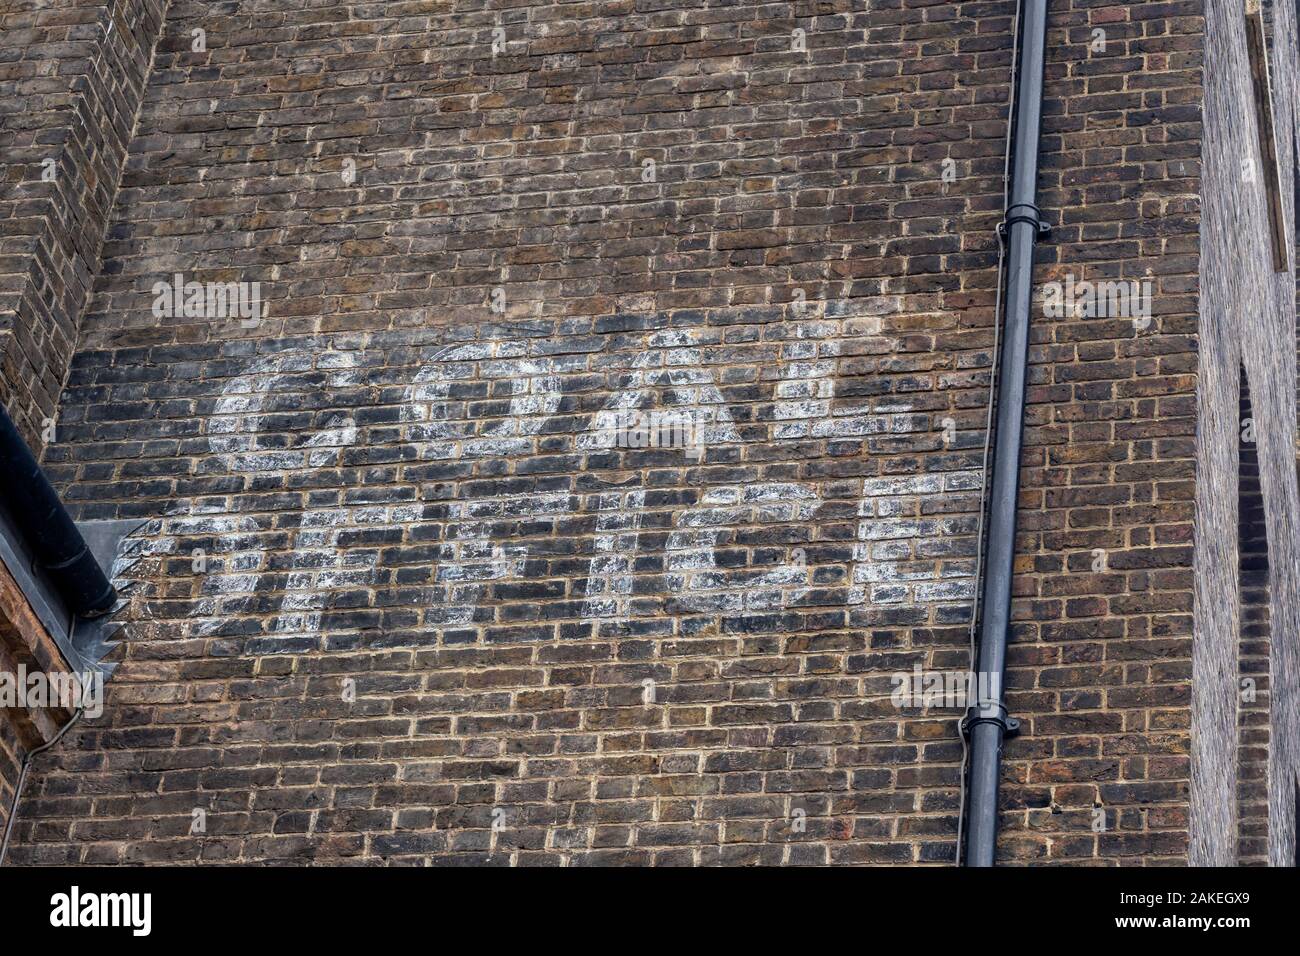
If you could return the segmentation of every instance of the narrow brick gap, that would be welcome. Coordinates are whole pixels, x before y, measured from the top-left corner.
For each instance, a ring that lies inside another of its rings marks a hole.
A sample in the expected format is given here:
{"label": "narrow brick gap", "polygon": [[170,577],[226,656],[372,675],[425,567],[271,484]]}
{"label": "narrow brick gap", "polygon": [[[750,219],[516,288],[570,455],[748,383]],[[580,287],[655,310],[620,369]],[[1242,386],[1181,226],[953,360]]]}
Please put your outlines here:
{"label": "narrow brick gap", "polygon": [[[1241,616],[1239,640],[1239,673],[1242,691],[1238,717],[1239,744],[1238,811],[1238,857],[1241,865],[1267,865],[1268,823],[1269,691],[1270,653],[1269,554],[1258,455],[1248,379],[1244,367],[1240,371],[1238,514],[1238,551]],[[1254,681],[1253,692],[1247,682]]]}

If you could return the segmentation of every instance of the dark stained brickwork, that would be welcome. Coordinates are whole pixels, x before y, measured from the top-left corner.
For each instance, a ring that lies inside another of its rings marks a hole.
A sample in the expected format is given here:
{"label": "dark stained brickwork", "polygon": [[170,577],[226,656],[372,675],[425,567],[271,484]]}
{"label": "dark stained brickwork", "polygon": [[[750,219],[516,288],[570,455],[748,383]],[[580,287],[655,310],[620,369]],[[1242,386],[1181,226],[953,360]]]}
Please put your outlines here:
{"label": "dark stained brickwork", "polygon": [[[70,733],[31,781],[11,857],[19,862],[272,861],[535,864],[946,863],[954,860],[961,754],[955,710],[900,709],[889,699],[895,672],[966,669],[992,331],[1013,3],[894,0],[727,4],[692,1],[516,4],[419,2],[340,6],[268,1],[170,6],[47,465],[78,515],[149,519],[133,543],[131,633],[102,718]],[[1001,860],[1141,865],[1186,860],[1201,19],[1199,3],[1052,3],[1041,203],[1057,232],[1041,251],[1041,280],[1149,280],[1153,316],[1035,315],[1009,699],[1025,730],[1006,750]],[[180,272],[186,281],[259,283],[262,317],[156,316],[154,285]],[[702,418],[702,448],[610,448],[606,429],[631,407]]]}

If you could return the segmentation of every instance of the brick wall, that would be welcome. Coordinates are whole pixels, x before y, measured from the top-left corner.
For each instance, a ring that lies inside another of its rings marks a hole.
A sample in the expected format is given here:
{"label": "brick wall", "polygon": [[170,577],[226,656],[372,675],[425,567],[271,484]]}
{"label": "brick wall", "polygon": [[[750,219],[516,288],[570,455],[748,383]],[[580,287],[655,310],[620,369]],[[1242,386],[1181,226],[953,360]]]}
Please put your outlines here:
{"label": "brick wall", "polygon": [[15,788],[20,774],[25,745],[21,737],[20,725],[7,711],[0,723],[0,828],[7,826]]}
{"label": "brick wall", "polygon": [[[67,665],[55,643],[45,632],[7,568],[0,564],[0,672],[6,677],[3,691],[7,699],[13,692],[13,681],[43,673],[59,680],[71,677]],[[6,701],[6,707],[0,715],[0,833],[7,827],[15,789],[18,784],[25,755],[49,741],[72,719],[74,711],[66,702],[47,697],[40,703],[32,699]]]}
{"label": "brick wall", "polygon": [[[944,863],[954,858],[961,752],[954,710],[900,709],[889,700],[895,672],[965,669],[992,333],[1013,4],[832,1],[731,6],[678,3],[172,4],[47,463],[80,516],[152,518],[133,545],[131,636],[103,718],[71,733],[31,784],[12,858],[21,862],[302,861],[546,863]],[[1201,4],[1156,4],[1053,3],[1041,203],[1058,230],[1041,252],[1042,280],[1150,280],[1151,320],[1072,313],[1035,316],[1009,700],[1025,731],[1007,747],[1001,860],[1148,864],[1186,859]],[[180,273],[185,282],[259,283],[260,317],[159,315],[155,285]],[[703,448],[620,449],[607,429],[632,407],[702,419]]]}
{"label": "brick wall", "polygon": [[[1295,865],[1295,781],[1300,770],[1300,709],[1295,699],[1300,608],[1300,559],[1293,530],[1300,512],[1296,473],[1295,363],[1289,349],[1277,348],[1296,337],[1293,263],[1277,270],[1267,231],[1241,225],[1267,222],[1256,94],[1252,88],[1241,7],[1224,0],[1206,2],[1202,169],[1202,222],[1198,324],[1197,455],[1193,669],[1189,858],[1194,865],[1231,865],[1243,861]],[[1300,75],[1294,6],[1277,3],[1270,12],[1278,161],[1281,171],[1295,169],[1296,77]],[[1267,701],[1251,700],[1242,678],[1267,676]],[[1281,190],[1286,216],[1294,217],[1292,191]],[[1248,399],[1250,430],[1243,423],[1243,394]]]}
{"label": "brick wall", "polygon": [[1000,857],[1033,861],[1095,857],[1128,864],[1182,859],[1186,846],[1187,738],[1190,667],[1192,495],[1195,421],[1199,121],[1200,4],[1127,4],[1078,11],[1048,37],[1047,177],[1038,202],[1058,224],[1040,281],[1060,281],[1068,275],[1150,283],[1151,318],[1118,315],[1037,320],[1031,344],[1031,372],[1017,558],[1015,643],[1010,652],[1011,712],[1030,716],[1031,731],[1008,749],[1009,783]]}
{"label": "brick wall", "polygon": [[[99,269],[99,249],[117,188],[164,6],[163,0],[130,0],[117,4],[57,0],[43,3],[9,3],[0,12],[0,248],[0,399],[37,455],[54,434],[57,401],[67,375],[91,281]],[[34,738],[27,713],[4,710],[0,715],[0,829],[6,822],[23,755]],[[0,624],[0,657],[8,671],[17,660],[37,667],[19,636],[27,623],[3,614]]]}
{"label": "brick wall", "polygon": [[38,455],[47,441],[77,338],[77,325],[99,266],[99,249],[117,188],[165,2],[161,0],[126,0],[120,3],[56,0],[8,4],[0,14],[0,147],[5,161],[0,185],[0,398]]}

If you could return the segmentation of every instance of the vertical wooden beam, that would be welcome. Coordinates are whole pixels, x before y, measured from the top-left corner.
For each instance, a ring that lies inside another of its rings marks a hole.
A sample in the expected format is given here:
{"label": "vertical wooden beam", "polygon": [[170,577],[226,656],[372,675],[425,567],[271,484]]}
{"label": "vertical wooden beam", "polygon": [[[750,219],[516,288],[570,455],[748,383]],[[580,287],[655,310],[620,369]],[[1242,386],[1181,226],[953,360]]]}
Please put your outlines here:
{"label": "vertical wooden beam", "polygon": [[1278,156],[1266,35],[1261,0],[1245,0],[1246,28],[1247,44],[1256,103],[1257,123],[1273,255],[1274,272],[1288,271],[1290,258],[1290,241],[1287,233]]}

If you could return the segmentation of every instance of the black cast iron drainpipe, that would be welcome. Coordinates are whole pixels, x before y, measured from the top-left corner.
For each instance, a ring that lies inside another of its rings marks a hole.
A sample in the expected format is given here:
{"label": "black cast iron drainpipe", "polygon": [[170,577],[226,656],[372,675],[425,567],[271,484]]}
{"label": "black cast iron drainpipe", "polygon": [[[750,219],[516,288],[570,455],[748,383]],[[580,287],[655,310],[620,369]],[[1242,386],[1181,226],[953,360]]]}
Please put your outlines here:
{"label": "black cast iron drainpipe", "polygon": [[1021,0],[1019,58],[1016,66],[1013,162],[1008,209],[998,233],[1007,246],[1005,314],[1002,336],[991,483],[978,650],[979,702],[968,710],[962,726],[970,741],[969,781],[965,857],[966,866],[985,867],[994,865],[1000,761],[1004,737],[1018,732],[1019,722],[1009,716],[1002,691],[1010,618],[1010,605],[1031,306],[1033,291],[1033,256],[1036,243],[1049,233],[1036,204],[1048,0]]}
{"label": "black cast iron drainpipe", "polygon": [[6,411],[0,405],[0,495],[14,524],[22,535],[37,565],[41,569],[71,612],[82,618],[96,618],[112,610],[117,600],[117,593]]}

